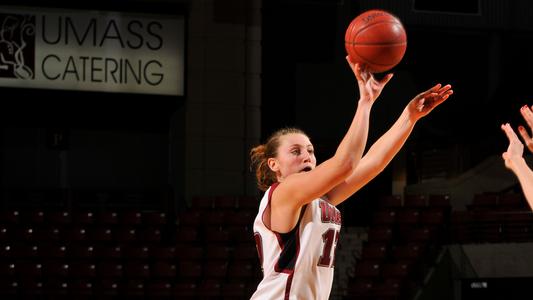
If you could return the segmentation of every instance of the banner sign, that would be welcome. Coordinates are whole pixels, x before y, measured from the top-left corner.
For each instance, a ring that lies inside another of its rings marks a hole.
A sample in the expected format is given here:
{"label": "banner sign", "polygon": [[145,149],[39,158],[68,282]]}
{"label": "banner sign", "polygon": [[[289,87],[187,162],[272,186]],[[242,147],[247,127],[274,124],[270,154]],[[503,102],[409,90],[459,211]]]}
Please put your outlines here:
{"label": "banner sign", "polygon": [[180,16],[100,11],[41,8],[28,8],[0,6],[0,86],[9,87],[133,93],[184,96],[184,17]]}

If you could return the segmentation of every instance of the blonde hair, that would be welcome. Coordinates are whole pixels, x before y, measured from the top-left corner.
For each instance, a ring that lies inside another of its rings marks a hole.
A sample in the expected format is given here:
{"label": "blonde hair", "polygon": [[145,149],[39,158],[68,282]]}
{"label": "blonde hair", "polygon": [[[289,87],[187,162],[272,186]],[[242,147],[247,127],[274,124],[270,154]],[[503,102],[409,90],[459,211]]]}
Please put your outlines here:
{"label": "blonde hair", "polygon": [[276,174],[272,171],[268,165],[268,158],[274,158],[277,156],[280,143],[280,138],[288,134],[294,134],[294,133],[306,135],[302,130],[292,127],[288,127],[286,128],[282,128],[275,132],[268,138],[266,143],[257,146],[251,149],[250,153],[251,161],[251,168],[255,168],[255,172],[258,188],[263,191],[265,191],[273,184],[277,182]]}

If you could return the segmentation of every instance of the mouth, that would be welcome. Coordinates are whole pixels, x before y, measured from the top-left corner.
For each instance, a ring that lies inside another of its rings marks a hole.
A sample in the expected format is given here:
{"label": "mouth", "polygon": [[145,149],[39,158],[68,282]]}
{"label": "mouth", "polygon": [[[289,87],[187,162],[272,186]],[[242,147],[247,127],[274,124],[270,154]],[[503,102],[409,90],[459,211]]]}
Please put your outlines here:
{"label": "mouth", "polygon": [[304,168],[299,172],[308,172],[312,170],[313,169],[309,166],[308,166]]}

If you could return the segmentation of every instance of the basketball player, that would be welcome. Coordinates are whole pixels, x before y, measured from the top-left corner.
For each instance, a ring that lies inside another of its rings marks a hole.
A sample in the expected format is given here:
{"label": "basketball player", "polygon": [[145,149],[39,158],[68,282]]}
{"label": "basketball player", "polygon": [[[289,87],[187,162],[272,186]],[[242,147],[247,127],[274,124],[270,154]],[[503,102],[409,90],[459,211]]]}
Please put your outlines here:
{"label": "basketball player", "polygon": [[[500,126],[509,140],[509,145],[507,151],[502,154],[506,167],[512,171],[517,177],[524,193],[524,195],[531,209],[533,209],[533,172],[526,163],[525,159],[523,157],[523,152],[524,146],[508,122]],[[524,106],[519,110],[533,132],[533,112],[528,106]],[[519,132],[528,148],[533,153],[533,140],[529,135],[527,131],[523,126],[518,126]]]}
{"label": "basketball player", "polygon": [[362,156],[367,140],[370,112],[373,104],[393,74],[389,74],[379,81],[361,65],[351,63],[347,56],[348,62],[357,79],[360,96],[355,114],[351,124],[333,156],[317,166],[313,146],[308,136],[299,129],[290,128],[282,129],[273,134],[265,144],[257,146],[251,150],[251,161],[256,170],[258,187],[265,192],[254,223],[254,234],[263,273],[263,277],[251,299],[328,299],[332,286],[335,249],[339,236],[341,224],[341,214],[335,206],[341,203],[380,173],[398,152],[411,132],[416,122],[448,98],[452,94],[451,85],[442,86],[439,84],[418,95],[409,103],[393,126],[371,147],[366,155]]}

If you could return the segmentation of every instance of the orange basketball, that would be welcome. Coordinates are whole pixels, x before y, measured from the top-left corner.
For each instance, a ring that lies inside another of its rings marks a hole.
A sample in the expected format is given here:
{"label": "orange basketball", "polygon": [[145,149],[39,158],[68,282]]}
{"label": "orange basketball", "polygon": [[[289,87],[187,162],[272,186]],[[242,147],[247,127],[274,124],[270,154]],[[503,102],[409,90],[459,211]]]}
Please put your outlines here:
{"label": "orange basketball", "polygon": [[402,59],[406,51],[407,45],[407,36],[403,25],[397,17],[386,11],[382,10],[370,10],[360,14],[351,22],[346,31],[345,36],[345,47],[351,61],[365,64],[371,72],[378,73],[388,71],[398,64]]}

